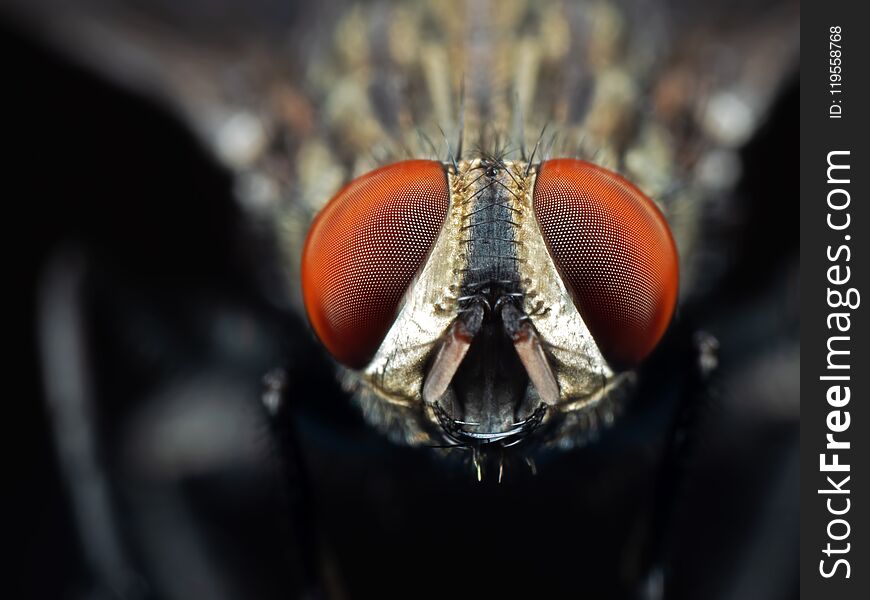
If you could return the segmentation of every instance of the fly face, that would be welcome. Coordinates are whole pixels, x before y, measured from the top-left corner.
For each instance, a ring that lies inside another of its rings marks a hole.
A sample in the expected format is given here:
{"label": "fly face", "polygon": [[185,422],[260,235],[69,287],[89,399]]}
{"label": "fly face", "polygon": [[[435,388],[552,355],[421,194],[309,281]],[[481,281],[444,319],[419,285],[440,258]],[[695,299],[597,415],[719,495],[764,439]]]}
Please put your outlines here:
{"label": "fly face", "polygon": [[613,411],[634,377],[631,370],[649,354],[667,329],[677,298],[677,253],[666,220],[651,200],[621,176],[585,161],[567,159],[533,162],[481,157],[448,165],[433,161],[406,161],[390,165],[358,178],[339,192],[316,219],[307,237],[302,267],[304,300],[313,328],[333,356],[346,367],[345,381],[358,399],[368,420],[407,444],[512,445],[536,431],[541,440],[569,445],[580,440],[590,410]]}

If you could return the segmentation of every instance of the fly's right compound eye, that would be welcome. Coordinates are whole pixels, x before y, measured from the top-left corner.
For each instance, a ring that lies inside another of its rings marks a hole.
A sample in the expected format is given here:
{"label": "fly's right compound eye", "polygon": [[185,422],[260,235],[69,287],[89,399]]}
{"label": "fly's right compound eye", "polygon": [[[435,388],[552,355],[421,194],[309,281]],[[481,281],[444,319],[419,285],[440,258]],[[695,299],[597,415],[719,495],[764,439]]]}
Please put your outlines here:
{"label": "fly's right compound eye", "polygon": [[533,205],[542,233],[564,282],[571,292],[577,307],[603,354],[609,361],[626,366],[637,364],[653,350],[665,332],[673,314],[678,292],[678,260],[676,248],[666,220],[654,203],[629,181],[615,173],[588,162],[572,159],[543,161],[536,178]]}
{"label": "fly's right compound eye", "polygon": [[336,359],[350,368],[361,368],[371,360],[396,317],[403,296],[427,257],[443,225],[449,204],[449,192],[445,170],[440,162],[426,160],[411,160],[386,166],[355,179],[336,194],[316,218],[306,239],[302,261],[302,290],[307,314],[318,337]]}

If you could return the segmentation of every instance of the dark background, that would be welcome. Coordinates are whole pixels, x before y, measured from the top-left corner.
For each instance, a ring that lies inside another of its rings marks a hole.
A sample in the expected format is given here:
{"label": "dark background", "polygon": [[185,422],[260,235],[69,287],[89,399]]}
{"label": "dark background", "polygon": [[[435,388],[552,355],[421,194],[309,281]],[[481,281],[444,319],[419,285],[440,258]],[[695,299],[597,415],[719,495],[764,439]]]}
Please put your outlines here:
{"label": "dark background", "polygon": [[[787,408],[797,402],[799,226],[797,200],[798,84],[795,76],[759,134],[744,150],[745,177],[732,211],[708,225],[729,255],[729,275],[699,304],[682,308],[680,318],[644,373],[644,397],[598,444],[571,454],[539,457],[536,478],[518,464],[504,484],[474,482],[466,463],[434,460],[431,452],[394,448],[363,426],[337,389],[329,366],[302,323],[270,306],[255,280],[258,262],[271,260],[266,244],[252,236],[232,198],[230,176],[212,163],[183,124],[149,101],[109,85],[7,24],[2,26],[4,140],[12,161],[5,169],[9,260],[15,267],[11,375],[24,389],[8,394],[12,505],[7,514],[17,535],[13,597],[58,598],[292,597],[301,595],[464,596],[473,589],[495,595],[526,591],[548,597],[560,592],[593,597],[790,598],[798,593],[797,416]],[[53,274],[72,273],[87,341],[87,366],[97,413],[92,422],[113,516],[109,525],[123,548],[114,558],[97,552],[71,501],[69,464],[58,460],[58,443],[45,396],[51,372],[38,342]],[[132,441],[155,404],[171,412],[191,398],[238,416],[239,451],[171,477],[143,468]],[[259,406],[262,374],[284,365],[290,383],[281,415],[271,423]],[[712,381],[700,380],[696,370],[696,333],[702,329],[718,337],[720,370]]]}

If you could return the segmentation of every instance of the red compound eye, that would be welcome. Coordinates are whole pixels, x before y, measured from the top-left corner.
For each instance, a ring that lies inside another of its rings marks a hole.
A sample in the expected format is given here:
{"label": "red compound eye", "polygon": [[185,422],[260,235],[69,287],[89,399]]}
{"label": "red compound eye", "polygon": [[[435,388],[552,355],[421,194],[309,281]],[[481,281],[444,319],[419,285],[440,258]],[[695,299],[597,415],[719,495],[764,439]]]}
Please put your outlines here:
{"label": "red compound eye", "polygon": [[316,218],[308,234],[302,258],[302,281],[304,301],[309,318],[317,335],[335,358],[349,367],[360,368],[370,361],[395,318],[401,299],[429,252],[444,222],[449,202],[449,195],[445,171],[440,163],[425,159],[395,163],[359,177],[340,190]]}
{"label": "red compound eye", "polygon": [[654,203],[632,184],[617,174],[587,162],[573,159],[559,159],[542,162],[534,189],[534,209],[545,241],[567,287],[571,290],[576,305],[605,357],[610,361],[627,366],[639,363],[651,352],[663,335],[673,314],[678,290],[678,259],[675,245],[666,221]]}

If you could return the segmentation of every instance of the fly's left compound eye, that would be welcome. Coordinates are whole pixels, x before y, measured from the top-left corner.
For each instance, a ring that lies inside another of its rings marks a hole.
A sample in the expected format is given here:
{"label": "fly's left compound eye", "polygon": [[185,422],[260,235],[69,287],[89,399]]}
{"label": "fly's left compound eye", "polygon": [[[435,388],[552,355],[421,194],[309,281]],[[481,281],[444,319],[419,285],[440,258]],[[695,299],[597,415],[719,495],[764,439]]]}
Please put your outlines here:
{"label": "fly's left compound eye", "polygon": [[576,306],[606,359],[618,364],[633,365],[645,358],[659,342],[669,323],[675,307],[678,288],[678,262],[676,248],[665,218],[652,201],[630,182],[615,173],[588,162],[571,159],[543,161],[537,176],[534,193],[534,209],[545,241],[565,283],[571,292]]}
{"label": "fly's left compound eye", "polygon": [[332,355],[340,362],[352,368],[360,368],[370,361],[394,320],[402,298],[432,247],[443,225],[449,202],[449,194],[445,172],[441,163],[425,160],[413,160],[393,164],[359,177],[340,190],[315,219],[305,243],[302,262],[302,285],[306,310],[315,332]]}

